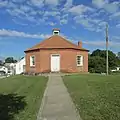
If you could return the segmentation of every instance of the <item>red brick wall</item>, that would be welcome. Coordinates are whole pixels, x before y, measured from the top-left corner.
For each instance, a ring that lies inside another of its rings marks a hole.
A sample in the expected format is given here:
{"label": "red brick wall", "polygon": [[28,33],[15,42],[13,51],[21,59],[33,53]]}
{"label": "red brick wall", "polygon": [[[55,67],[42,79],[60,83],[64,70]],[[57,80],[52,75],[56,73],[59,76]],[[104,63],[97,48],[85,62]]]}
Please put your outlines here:
{"label": "red brick wall", "polygon": [[[28,52],[26,55],[26,72],[40,72],[39,68],[40,70],[40,51],[36,51],[34,52]],[[35,67],[30,67],[30,56],[34,56],[33,55],[35,56]]]}
{"label": "red brick wall", "polygon": [[[52,50],[42,50],[35,52],[30,52],[26,54],[26,72],[30,72],[31,70],[38,73],[41,72],[50,72],[51,68],[50,63],[51,63],[50,59],[51,61],[51,54],[60,54],[60,66],[61,72],[88,72],[88,52],[84,51],[75,50],[71,49],[54,49]],[[78,55],[83,55],[84,57],[84,63],[83,67],[77,67],[76,60],[76,56]],[[36,63],[35,67],[33,68],[30,67],[30,56],[33,56],[31,55],[35,55]]]}

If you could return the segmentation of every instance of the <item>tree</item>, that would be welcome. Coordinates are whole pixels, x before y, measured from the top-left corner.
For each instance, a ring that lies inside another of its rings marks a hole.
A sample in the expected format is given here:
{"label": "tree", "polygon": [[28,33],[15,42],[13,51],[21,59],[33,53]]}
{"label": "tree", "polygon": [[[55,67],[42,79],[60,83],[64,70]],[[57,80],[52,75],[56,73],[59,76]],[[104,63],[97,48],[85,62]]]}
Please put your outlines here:
{"label": "tree", "polygon": [[102,50],[96,49],[98,50],[93,51],[91,55],[92,56],[102,56]]}
{"label": "tree", "polygon": [[118,58],[120,61],[120,52],[118,52]]}
{"label": "tree", "polygon": [[118,53],[117,59],[118,57],[117,61],[119,67],[120,65],[120,52],[118,52]]}
{"label": "tree", "polygon": [[105,63],[106,65],[105,59],[99,56],[93,56],[91,57],[90,55],[89,60],[89,72],[94,73],[99,73],[104,72],[105,74]]}
{"label": "tree", "polygon": [[[93,51],[91,55],[89,55],[89,71],[92,72],[101,73],[102,72],[106,72],[106,50],[102,50],[96,49],[98,50]],[[116,57],[116,53],[115,55],[112,51],[108,51],[109,56],[108,60],[109,58],[109,72],[112,68],[113,69],[118,66],[118,58]]]}
{"label": "tree", "polygon": [[18,61],[16,60],[12,57],[9,57],[5,59],[5,63],[16,63]]}
{"label": "tree", "polygon": [[0,66],[3,65],[3,61],[1,59],[0,62]]}

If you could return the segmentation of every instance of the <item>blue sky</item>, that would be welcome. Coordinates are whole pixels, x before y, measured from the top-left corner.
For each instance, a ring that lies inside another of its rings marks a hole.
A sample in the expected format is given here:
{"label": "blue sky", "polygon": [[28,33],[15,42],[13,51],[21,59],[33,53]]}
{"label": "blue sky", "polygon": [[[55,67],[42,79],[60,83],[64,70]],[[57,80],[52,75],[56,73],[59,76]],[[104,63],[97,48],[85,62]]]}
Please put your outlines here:
{"label": "blue sky", "polygon": [[0,56],[5,57],[9,56],[13,56],[17,58],[17,59],[23,56],[24,56],[24,50],[25,50],[30,47],[49,37],[52,33],[52,29],[55,28],[60,28],[61,32],[61,35],[65,37],[75,43],[77,43],[80,39],[83,43],[83,46],[91,51],[91,52],[96,49],[105,49],[105,27],[107,23],[109,26],[109,37],[110,45],[109,49],[115,52],[116,53],[120,51],[120,0],[0,0]]}

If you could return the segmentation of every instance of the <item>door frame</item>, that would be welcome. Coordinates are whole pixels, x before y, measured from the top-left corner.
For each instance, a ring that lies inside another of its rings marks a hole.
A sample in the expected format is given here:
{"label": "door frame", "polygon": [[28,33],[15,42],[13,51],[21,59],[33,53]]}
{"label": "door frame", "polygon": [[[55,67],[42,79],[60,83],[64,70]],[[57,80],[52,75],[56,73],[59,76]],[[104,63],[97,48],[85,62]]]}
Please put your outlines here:
{"label": "door frame", "polygon": [[51,54],[50,57],[50,68],[51,72],[55,72],[56,71],[52,71],[52,69],[51,60],[52,56],[59,56],[60,61],[59,62],[59,71],[57,72],[60,72],[61,66],[60,68],[61,64],[60,66],[61,61],[61,57],[60,54]]}

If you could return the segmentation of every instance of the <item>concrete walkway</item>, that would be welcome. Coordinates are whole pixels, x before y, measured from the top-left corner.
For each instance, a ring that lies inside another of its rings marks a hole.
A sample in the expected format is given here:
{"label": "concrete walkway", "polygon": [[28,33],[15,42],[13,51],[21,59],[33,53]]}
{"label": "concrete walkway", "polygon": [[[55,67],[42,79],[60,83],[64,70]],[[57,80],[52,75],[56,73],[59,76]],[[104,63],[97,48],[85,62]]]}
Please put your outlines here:
{"label": "concrete walkway", "polygon": [[41,107],[38,114],[37,120],[81,120],[77,112],[76,111],[75,107],[64,84],[60,75],[55,75],[51,74],[50,76],[49,74],[49,79],[46,90],[45,91]]}

